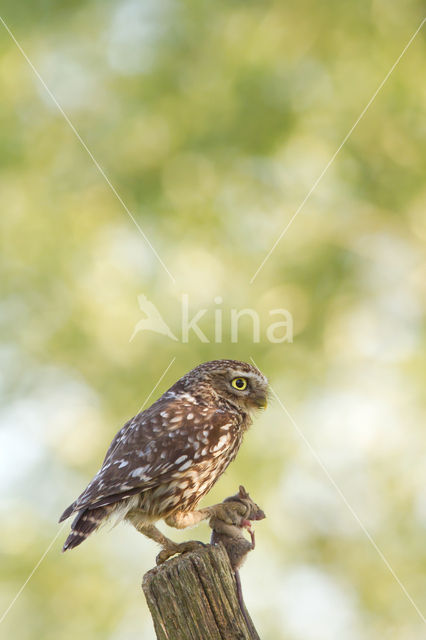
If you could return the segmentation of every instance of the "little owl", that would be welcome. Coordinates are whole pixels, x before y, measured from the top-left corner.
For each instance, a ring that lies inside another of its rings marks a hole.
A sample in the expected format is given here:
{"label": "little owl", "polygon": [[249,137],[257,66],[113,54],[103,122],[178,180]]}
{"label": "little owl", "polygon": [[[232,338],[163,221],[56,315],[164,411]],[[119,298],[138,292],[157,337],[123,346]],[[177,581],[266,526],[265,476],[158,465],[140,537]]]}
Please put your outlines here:
{"label": "little owl", "polygon": [[116,435],[109,448],[101,468],[84,491],[62,514],[60,521],[76,514],[62,551],[76,547],[111,516],[130,521],[136,529],[161,545],[162,550],[156,561],[162,562],[173,554],[191,550],[200,543],[192,541],[178,544],[165,537],[155,526],[155,522],[163,518],[169,526],[184,528],[214,516],[227,520],[224,503],[197,510],[198,503],[211,488],[237,454],[244,434],[251,423],[251,415],[255,410],[266,406],[268,387],[267,380],[259,370],[247,363],[230,360],[216,360],[201,364],[182,377],[151,406],[128,421]]}

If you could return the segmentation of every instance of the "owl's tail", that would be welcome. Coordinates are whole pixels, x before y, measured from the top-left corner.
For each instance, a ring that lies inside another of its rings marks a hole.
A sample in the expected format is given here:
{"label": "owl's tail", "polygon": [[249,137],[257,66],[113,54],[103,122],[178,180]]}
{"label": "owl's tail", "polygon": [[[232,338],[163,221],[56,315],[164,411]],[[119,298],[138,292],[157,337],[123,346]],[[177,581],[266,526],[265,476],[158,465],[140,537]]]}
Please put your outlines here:
{"label": "owl's tail", "polygon": [[94,509],[87,508],[80,511],[72,523],[71,527],[71,531],[66,540],[62,550],[64,552],[77,546],[83,542],[86,538],[98,528],[109,514],[113,506],[109,504],[108,506],[93,508]]}

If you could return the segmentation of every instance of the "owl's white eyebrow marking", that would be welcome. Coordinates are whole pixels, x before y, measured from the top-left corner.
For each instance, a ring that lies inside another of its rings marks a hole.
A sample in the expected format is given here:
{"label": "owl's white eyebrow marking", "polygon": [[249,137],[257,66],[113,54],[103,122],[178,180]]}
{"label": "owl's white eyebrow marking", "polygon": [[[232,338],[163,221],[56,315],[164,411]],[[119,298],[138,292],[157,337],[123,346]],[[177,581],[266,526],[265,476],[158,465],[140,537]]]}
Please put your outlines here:
{"label": "owl's white eyebrow marking", "polygon": [[253,371],[245,371],[241,369],[233,369],[231,374],[235,377],[243,377],[247,378],[258,377]]}
{"label": "owl's white eyebrow marking", "polygon": [[180,463],[185,461],[186,459],[187,461],[187,456],[185,455],[180,456],[177,460],[176,458],[175,464],[180,464]]}

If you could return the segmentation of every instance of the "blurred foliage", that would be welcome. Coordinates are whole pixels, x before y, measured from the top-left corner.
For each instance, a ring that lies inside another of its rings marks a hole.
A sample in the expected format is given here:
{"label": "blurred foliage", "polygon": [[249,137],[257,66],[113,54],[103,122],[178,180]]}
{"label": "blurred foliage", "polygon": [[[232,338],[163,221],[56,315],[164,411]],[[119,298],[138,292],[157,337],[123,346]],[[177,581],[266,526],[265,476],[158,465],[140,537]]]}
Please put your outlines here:
{"label": "blurred foliage", "polygon": [[[420,32],[251,285],[250,280],[422,20],[421,0],[340,2],[143,0],[5,3],[1,15],[175,279],[171,279],[7,33],[0,24],[0,151],[2,304],[0,470],[2,488],[0,550],[1,572],[0,607],[5,610],[58,531],[57,517],[93,476],[115,431],[139,409],[171,361],[176,358],[149,402],[200,361],[221,357],[255,360],[296,422],[296,427],[277,401],[255,422],[237,459],[210,494],[209,502],[222,499],[243,482],[269,515],[258,527],[257,548],[242,571],[247,604],[265,640],[384,639],[416,640],[424,637],[424,623],[368,538],[369,533],[421,611],[426,614],[426,554],[424,317],[426,216],[425,87],[421,77],[425,52],[425,28]],[[154,546],[128,527],[94,535],[77,551],[60,556],[64,529],[0,627],[1,634],[19,640],[89,638],[128,640],[155,636],[139,586],[142,574],[154,564]],[[188,344],[151,332],[141,332],[128,342],[142,314],[136,297],[142,292],[156,305],[173,332],[180,337],[182,293],[189,295],[190,314],[207,309],[199,325],[211,342],[203,344],[192,332]],[[271,309],[286,308],[294,319],[294,343],[274,344],[265,337]],[[254,344],[250,319],[241,320],[238,343],[230,341],[230,310],[253,308],[261,320],[261,341]],[[220,309],[223,317],[223,341],[214,341],[215,314]],[[209,535],[203,524],[195,532],[172,533],[176,539]]]}

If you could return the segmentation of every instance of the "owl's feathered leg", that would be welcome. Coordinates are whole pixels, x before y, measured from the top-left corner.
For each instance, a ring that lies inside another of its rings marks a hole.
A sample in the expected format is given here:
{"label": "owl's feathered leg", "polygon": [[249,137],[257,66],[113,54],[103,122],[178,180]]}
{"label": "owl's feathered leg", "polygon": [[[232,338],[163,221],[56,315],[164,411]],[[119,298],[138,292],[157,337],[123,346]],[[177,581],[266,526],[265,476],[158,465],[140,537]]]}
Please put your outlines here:
{"label": "owl's feathered leg", "polygon": [[156,560],[157,564],[161,564],[170,557],[176,554],[195,550],[201,546],[204,546],[202,542],[196,541],[189,541],[181,543],[176,543],[168,538],[153,524],[147,521],[146,515],[143,511],[135,509],[129,512],[126,517],[138,531],[158,543],[162,547],[162,551],[157,555]]}

